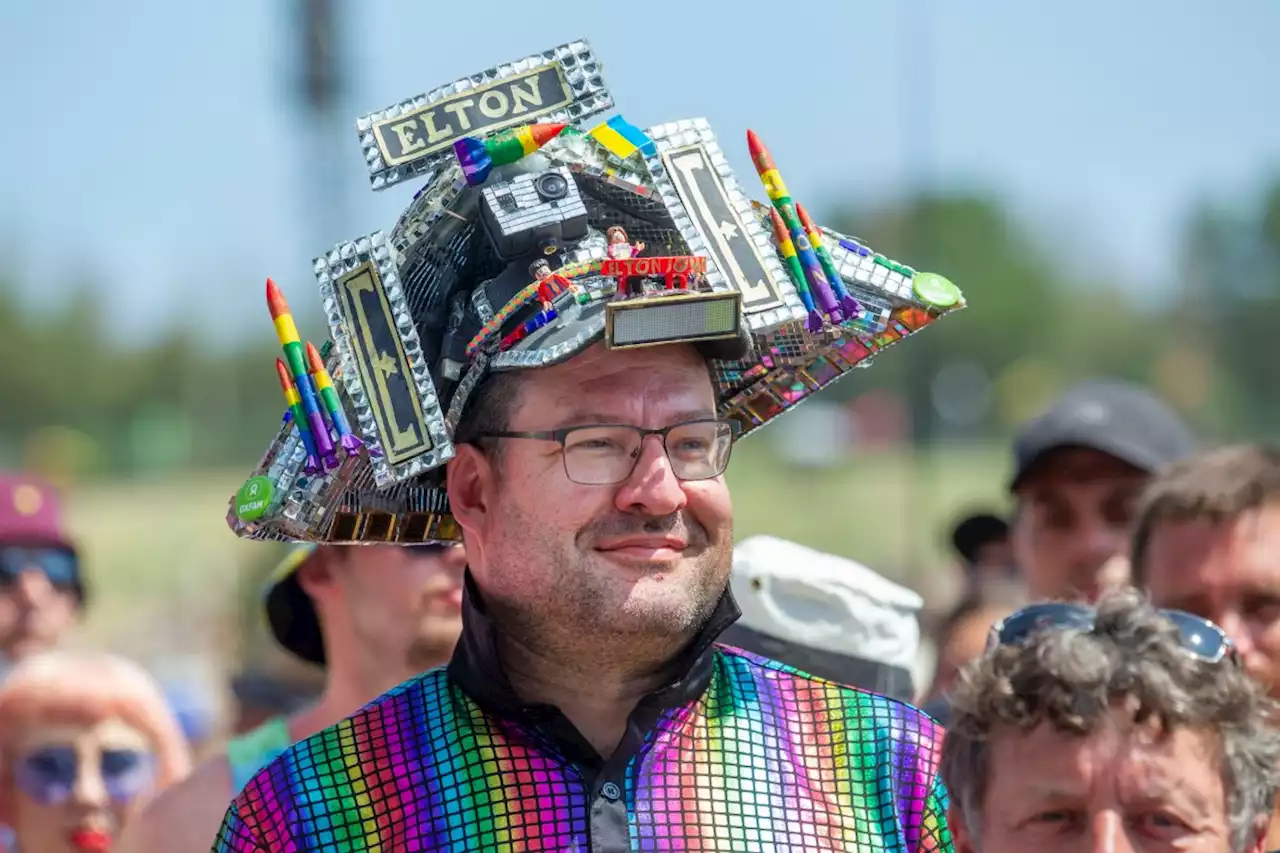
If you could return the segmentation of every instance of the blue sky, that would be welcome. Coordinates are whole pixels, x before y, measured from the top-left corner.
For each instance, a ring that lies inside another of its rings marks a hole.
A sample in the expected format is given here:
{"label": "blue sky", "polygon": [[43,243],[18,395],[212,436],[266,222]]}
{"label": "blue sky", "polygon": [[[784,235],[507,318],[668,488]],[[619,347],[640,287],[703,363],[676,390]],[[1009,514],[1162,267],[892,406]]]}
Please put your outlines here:
{"label": "blue sky", "polygon": [[1260,180],[1280,172],[1280,111],[1275,110],[1280,4],[1270,0],[1209,4],[1187,0],[1079,0],[1070,4],[936,0],[791,2],[655,0],[627,5],[565,0],[535,6],[503,0],[463,3],[416,0],[346,0],[344,30],[350,71],[342,124],[333,137],[346,204],[326,227],[307,214],[318,184],[300,114],[291,103],[292,3],[248,0],[179,4],[157,0],[9,0],[0,6],[6,49],[0,56],[0,246],[23,273],[34,299],[59,299],[68,276],[81,268],[99,272],[121,334],[135,335],[182,311],[225,340],[268,330],[261,285],[267,274],[281,282],[303,314],[316,310],[309,259],[338,240],[389,227],[417,186],[370,191],[352,126],[356,117],[475,71],[579,37],[591,40],[620,112],[640,126],[694,115],[709,117],[745,185],[760,198],[742,137],[749,126],[766,140],[794,193],[820,214],[841,199],[872,200],[896,196],[917,181],[990,188],[1009,200],[1040,234],[1085,265],[1111,266],[1155,297],[1174,267],[1170,249],[1195,200],[1247,198]]}

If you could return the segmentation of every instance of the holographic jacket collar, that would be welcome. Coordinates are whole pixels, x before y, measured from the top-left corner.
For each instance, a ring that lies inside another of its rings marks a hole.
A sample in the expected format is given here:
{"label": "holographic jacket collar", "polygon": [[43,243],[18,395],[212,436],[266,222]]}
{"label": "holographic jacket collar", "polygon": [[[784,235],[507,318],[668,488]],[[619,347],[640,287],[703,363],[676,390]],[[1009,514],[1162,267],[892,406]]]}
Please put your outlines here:
{"label": "holographic jacket collar", "polygon": [[257,774],[228,808],[214,851],[583,851],[950,851],[945,791],[936,773],[943,730],[929,717],[904,703],[812,677],[765,658],[713,643],[739,611],[727,590],[709,624],[674,665],[671,684],[640,702],[614,755],[603,760],[555,707],[523,704],[510,688],[496,656],[495,629],[469,581],[462,640],[449,667],[431,670],[401,685],[335,726],[295,745]]}

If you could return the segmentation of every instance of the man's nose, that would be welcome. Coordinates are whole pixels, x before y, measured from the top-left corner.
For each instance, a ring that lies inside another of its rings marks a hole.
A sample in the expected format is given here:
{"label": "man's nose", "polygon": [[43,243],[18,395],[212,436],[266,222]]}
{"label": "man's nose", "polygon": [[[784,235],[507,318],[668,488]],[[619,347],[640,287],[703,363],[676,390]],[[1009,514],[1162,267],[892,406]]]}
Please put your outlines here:
{"label": "man's nose", "polygon": [[31,567],[22,569],[18,576],[14,588],[18,599],[24,604],[29,607],[35,606],[46,600],[52,591],[52,587],[46,574],[40,568]]}
{"label": "man's nose", "polygon": [[615,498],[615,503],[620,510],[629,512],[640,511],[653,517],[665,517],[684,508],[688,501],[681,482],[675,475],[661,436],[646,436],[639,450],[639,456],[630,477],[619,486]]}
{"label": "man's nose", "polygon": [[1083,559],[1096,566],[1100,567],[1114,558],[1127,555],[1128,531],[1102,519],[1093,519],[1083,524],[1075,539]]}
{"label": "man's nose", "polygon": [[461,545],[454,545],[445,549],[442,558],[447,569],[461,574],[466,565],[466,555],[465,548]]}
{"label": "man's nose", "polygon": [[1135,853],[1136,849],[1129,836],[1122,816],[1112,811],[1105,811],[1095,816],[1091,829],[1091,842],[1088,848],[1091,853]]}

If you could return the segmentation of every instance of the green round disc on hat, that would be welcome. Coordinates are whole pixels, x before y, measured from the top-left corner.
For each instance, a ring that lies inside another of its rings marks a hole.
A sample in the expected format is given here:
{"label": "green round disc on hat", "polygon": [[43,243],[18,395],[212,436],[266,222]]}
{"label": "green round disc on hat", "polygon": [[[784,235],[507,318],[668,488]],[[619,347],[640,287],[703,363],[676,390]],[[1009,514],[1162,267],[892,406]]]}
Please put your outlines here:
{"label": "green round disc on hat", "polygon": [[275,487],[273,482],[266,476],[255,476],[248,479],[236,494],[235,503],[235,514],[242,521],[253,521],[262,517],[270,506]]}
{"label": "green round disc on hat", "polygon": [[929,305],[939,308],[948,308],[953,306],[961,300],[962,296],[960,289],[945,277],[939,274],[927,272],[917,273],[912,282],[914,293],[919,299]]}

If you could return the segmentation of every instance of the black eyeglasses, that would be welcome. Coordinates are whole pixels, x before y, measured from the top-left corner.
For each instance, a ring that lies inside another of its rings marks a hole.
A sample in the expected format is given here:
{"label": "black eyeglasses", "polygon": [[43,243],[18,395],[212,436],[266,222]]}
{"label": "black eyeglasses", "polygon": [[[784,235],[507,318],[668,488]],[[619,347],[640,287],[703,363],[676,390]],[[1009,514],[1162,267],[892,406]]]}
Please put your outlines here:
{"label": "black eyeglasses", "polygon": [[73,550],[60,547],[34,547],[0,546],[0,588],[13,585],[24,572],[36,569],[43,573],[52,586],[63,589],[73,587],[79,578],[78,558]]}
{"label": "black eyeglasses", "polygon": [[[1025,641],[1032,635],[1043,631],[1072,629],[1090,632],[1095,626],[1096,610],[1084,605],[1061,602],[1047,602],[1028,606],[1003,619],[992,628],[987,648],[999,645],[1015,645]],[[1227,634],[1214,623],[1186,611],[1162,609],[1158,612],[1177,629],[1181,648],[1187,653],[1208,663],[1217,663],[1234,652],[1234,646]]]}
{"label": "black eyeglasses", "polygon": [[660,429],[648,429],[624,424],[594,424],[542,431],[491,432],[478,437],[554,441],[561,444],[566,476],[573,482],[583,485],[614,485],[626,481],[631,475],[640,456],[644,439],[651,435],[660,436],[674,476],[683,481],[707,480],[721,475],[727,466],[736,432],[734,422],[710,418],[684,422]]}

